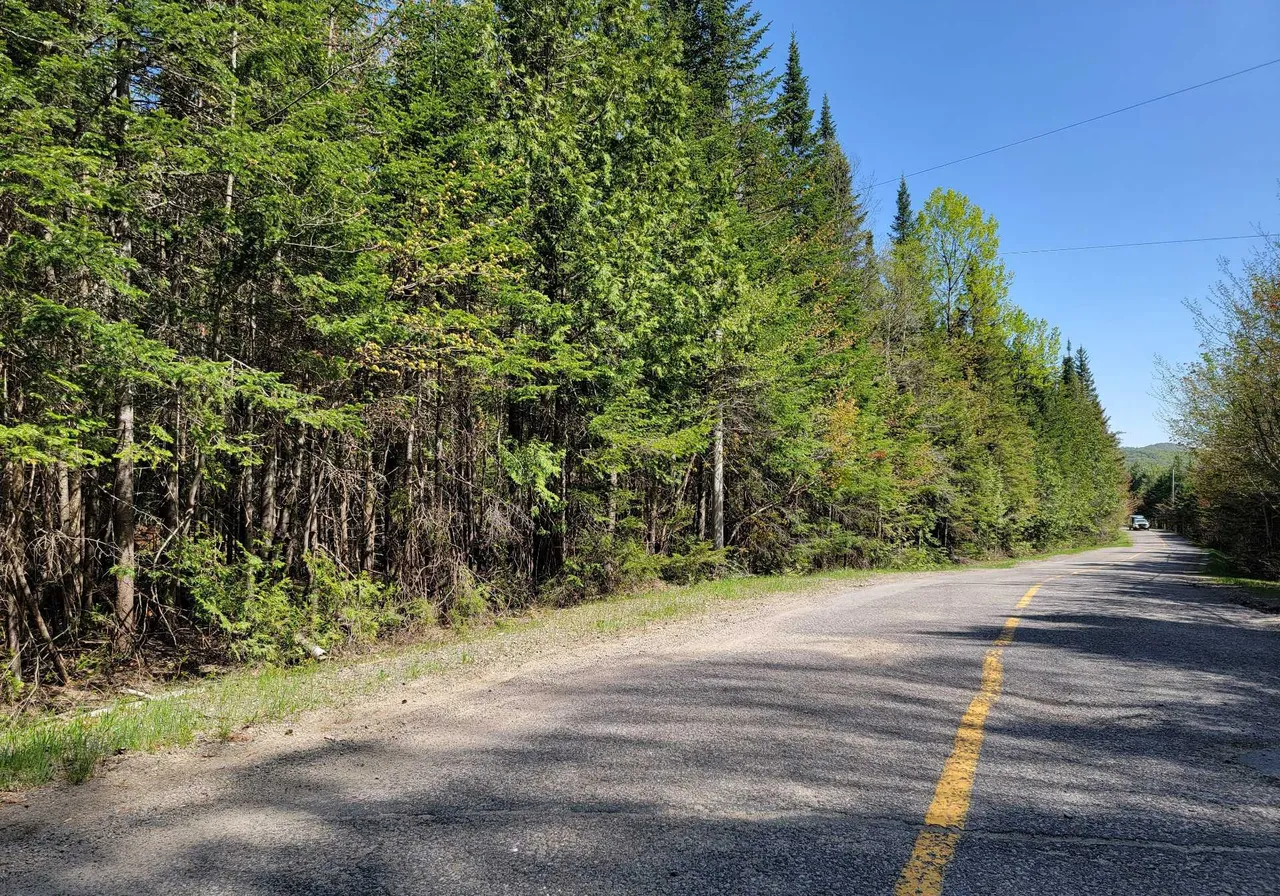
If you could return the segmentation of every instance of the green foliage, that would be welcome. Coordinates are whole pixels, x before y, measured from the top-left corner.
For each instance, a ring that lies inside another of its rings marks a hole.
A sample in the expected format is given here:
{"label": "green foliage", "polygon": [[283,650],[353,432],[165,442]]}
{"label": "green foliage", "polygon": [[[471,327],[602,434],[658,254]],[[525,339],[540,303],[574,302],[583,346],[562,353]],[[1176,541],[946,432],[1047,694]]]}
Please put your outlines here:
{"label": "green foliage", "polygon": [[492,610],[491,595],[488,589],[477,581],[473,575],[466,571],[462,571],[447,601],[446,619],[454,628],[461,628],[478,621]]}
{"label": "green foliage", "polygon": [[1190,458],[1190,450],[1184,447],[1173,443],[1158,443],[1140,447],[1125,447],[1121,449],[1126,462],[1131,468],[1136,466],[1143,469],[1154,470],[1166,469],[1172,465],[1175,459],[1182,459],[1185,464]]}
{"label": "green foliage", "polygon": [[659,568],[659,574],[664,581],[676,584],[690,584],[722,577],[734,569],[729,561],[726,549],[715,550],[707,541],[693,541],[683,550],[675,550],[671,556],[663,558]]}
{"label": "green foliage", "polygon": [[[1193,449],[1189,466],[1175,456],[1169,472],[1169,493],[1156,507],[1178,528],[1193,533],[1231,558],[1241,573],[1265,579],[1280,579],[1280,453],[1275,436],[1280,432],[1280,243],[1272,239],[1236,272],[1229,272],[1208,304],[1191,304],[1202,338],[1200,357],[1193,364],[1164,370],[1165,394],[1175,414],[1170,424],[1173,436]],[[1164,476],[1151,483],[1152,499],[1162,497]],[[1175,501],[1172,492],[1174,474],[1180,470]]]}
{"label": "green foliage", "polygon": [[241,659],[256,661],[279,661],[288,653],[297,653],[296,642],[307,622],[306,614],[295,598],[293,583],[284,577],[282,562],[270,561],[248,553],[238,560],[227,560],[225,546],[212,538],[192,538],[180,546],[175,571],[181,585],[190,590],[197,617],[225,636],[234,655]]}
{"label": "green foliage", "polygon": [[[21,2],[0,5],[0,233],[0,550],[20,642],[10,694],[32,678],[80,674],[76,654],[109,634],[115,662],[155,633],[148,620],[185,617],[244,661],[287,663],[319,649],[361,644],[421,617],[462,624],[543,598],[565,603],[653,580],[981,557],[1102,536],[1122,510],[1123,474],[1083,351],[1060,363],[1056,332],[1010,304],[996,221],[965,195],[938,189],[917,213],[902,181],[890,244],[877,253],[852,159],[825,97],[817,121],[794,37],[775,76],[762,17],[745,1],[407,2],[392,9],[297,0],[282,4],[90,4],[78,10]],[[723,520],[715,518],[713,492],[722,478]],[[51,635],[28,622],[41,610]]]}
{"label": "green foliage", "polygon": [[662,571],[663,561],[650,555],[639,540],[616,533],[605,532],[592,535],[579,545],[573,556],[567,560],[551,593],[552,601],[563,606],[590,598],[628,591],[653,582]]}
{"label": "green foliage", "polygon": [[911,240],[915,233],[917,219],[913,211],[910,194],[904,176],[900,180],[896,196],[896,204],[895,213],[891,227],[891,238],[894,244],[900,246]]}
{"label": "green foliage", "polygon": [[811,131],[812,113],[809,96],[808,80],[802,70],[798,45],[793,32],[789,45],[787,62],[782,81],[776,114],[777,126],[785,145],[793,154],[802,155],[810,148],[813,135]]}
{"label": "green foliage", "polygon": [[276,663],[298,661],[309,655],[311,645],[324,649],[368,643],[386,628],[399,625],[407,621],[392,589],[364,574],[354,577],[342,572],[332,559],[316,554],[306,556],[309,588],[286,575],[284,562],[244,552],[234,559],[228,559],[225,545],[215,538],[197,537],[184,541],[178,550],[175,571],[178,586],[190,592],[197,618],[224,636],[232,655],[243,661]]}

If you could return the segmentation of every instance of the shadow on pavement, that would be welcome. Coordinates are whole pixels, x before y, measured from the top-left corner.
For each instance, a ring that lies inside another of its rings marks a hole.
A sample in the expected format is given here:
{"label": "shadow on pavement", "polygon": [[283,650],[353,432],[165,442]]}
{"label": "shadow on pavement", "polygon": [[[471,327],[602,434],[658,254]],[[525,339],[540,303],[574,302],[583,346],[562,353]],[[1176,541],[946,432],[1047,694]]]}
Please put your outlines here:
{"label": "shadow on pavement", "polygon": [[[60,863],[11,865],[5,893],[641,894],[888,893],[913,842],[959,719],[976,686],[983,649],[995,630],[981,626],[918,631],[910,648],[809,638],[787,649],[751,650],[683,662],[632,660],[585,679],[505,684],[533,709],[528,718],[419,719],[400,735],[350,739],[266,761],[241,771],[207,796],[195,793],[133,824],[123,836],[105,837],[89,822],[68,817],[64,828],[10,825],[0,832],[6,853],[79,837]],[[1171,560],[1132,561],[1120,579],[1104,586],[1090,573],[1069,580],[1075,596],[1037,598],[1006,657],[1006,692],[991,717],[968,830],[948,881],[947,894],[1005,892],[1200,894],[1273,892],[1280,870],[1276,785],[1234,763],[1231,750],[1273,729],[1280,638],[1201,613],[1188,586],[1159,583]]]}

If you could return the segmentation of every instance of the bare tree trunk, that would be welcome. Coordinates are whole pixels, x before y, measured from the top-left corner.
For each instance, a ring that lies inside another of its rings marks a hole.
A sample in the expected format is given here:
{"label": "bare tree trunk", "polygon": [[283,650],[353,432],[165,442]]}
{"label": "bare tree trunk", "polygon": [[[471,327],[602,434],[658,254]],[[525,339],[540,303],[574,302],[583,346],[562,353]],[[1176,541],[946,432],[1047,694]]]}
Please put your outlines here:
{"label": "bare tree trunk", "polygon": [[181,530],[185,531],[195,516],[204,469],[204,457],[197,449],[191,481],[188,487],[184,510],[180,524]]}
{"label": "bare tree trunk", "polygon": [[137,612],[135,590],[135,565],[136,561],[133,452],[134,442],[134,410],[132,385],[125,385],[118,411],[118,440],[114,489],[114,520],[116,583],[115,614],[116,618],[115,649],[121,652],[129,651],[137,626]]}
{"label": "bare tree trunk", "polygon": [[25,572],[19,561],[15,560],[12,564],[12,578],[15,588],[19,591],[35,629],[40,635],[47,648],[60,679],[64,684],[70,682],[70,676],[64,660],[56,646],[51,633],[40,609],[38,600],[32,591]]}
{"label": "bare tree trunk", "polygon": [[694,523],[697,538],[701,540],[707,538],[707,492],[705,480],[705,461],[700,453],[697,458],[696,467],[697,498],[695,508],[695,519]]}
{"label": "bare tree trunk", "polygon": [[433,486],[435,493],[435,503],[438,508],[443,508],[444,504],[443,469],[443,456],[444,450],[443,427],[444,383],[443,366],[442,362],[437,362],[436,377],[436,389],[434,413],[434,451]]}
{"label": "bare tree trunk", "polygon": [[68,625],[74,629],[79,620],[83,595],[83,530],[81,476],[80,471],[71,471],[65,463],[57,463],[56,470],[58,483],[59,525],[62,542],[61,554],[63,611]]}
{"label": "bare tree trunk", "polygon": [[264,546],[269,548],[275,539],[277,522],[276,498],[278,469],[278,448],[273,437],[262,477],[262,488],[260,504],[260,517],[261,539]]}
{"label": "bare tree trunk", "polygon": [[609,472],[608,515],[608,529],[611,533],[616,530],[617,520],[617,494],[619,479],[617,470]]}
{"label": "bare tree trunk", "polygon": [[16,683],[22,683],[22,655],[21,622],[19,604],[15,589],[5,588],[6,649],[8,654],[7,666],[10,678]]}
{"label": "bare tree trunk", "polygon": [[277,524],[277,532],[285,541],[286,564],[292,566],[296,547],[300,539],[300,533],[294,531],[294,519],[300,516],[296,511],[299,503],[304,473],[304,463],[306,444],[306,430],[301,428],[294,444],[294,452],[289,484],[283,504],[280,509],[280,517]]}
{"label": "bare tree trunk", "polygon": [[323,439],[318,439],[310,466],[308,504],[303,536],[302,554],[303,558],[317,549],[319,537],[318,512],[319,503],[324,490],[324,470],[323,457],[326,446]]}
{"label": "bare tree trunk", "polygon": [[13,555],[21,556],[21,541],[18,526],[19,515],[17,495],[21,480],[20,467],[16,464],[5,464],[1,469],[4,478],[0,482],[0,512],[5,516],[0,534],[5,539],[0,544],[0,585],[4,585],[4,601],[6,637],[7,663],[9,674],[13,682],[21,684],[22,680],[22,611],[17,582],[9,583],[6,573],[9,557]]}
{"label": "bare tree trunk", "polygon": [[725,545],[724,516],[724,421],[723,404],[717,407],[717,415],[713,431],[713,470],[711,504],[711,516],[714,549],[722,549]]}
{"label": "bare tree trunk", "polygon": [[[233,208],[234,190],[235,179],[234,172],[228,172],[225,183],[224,192],[224,205],[225,213],[230,216]],[[230,68],[233,75],[238,71],[238,29],[233,29],[231,37]],[[229,102],[229,125],[234,128],[236,122],[237,112],[236,104],[238,91],[233,90]],[[233,2],[232,9],[236,8],[238,4]]]}
{"label": "bare tree trunk", "polygon": [[367,573],[373,573],[376,561],[376,541],[377,535],[376,512],[376,484],[374,474],[372,448],[363,451],[365,464],[362,515],[363,541],[361,563],[362,570]]}
{"label": "bare tree trunk", "polygon": [[339,500],[337,522],[337,540],[336,553],[342,565],[349,568],[351,561],[350,534],[350,487],[349,478],[344,475],[339,484]]}

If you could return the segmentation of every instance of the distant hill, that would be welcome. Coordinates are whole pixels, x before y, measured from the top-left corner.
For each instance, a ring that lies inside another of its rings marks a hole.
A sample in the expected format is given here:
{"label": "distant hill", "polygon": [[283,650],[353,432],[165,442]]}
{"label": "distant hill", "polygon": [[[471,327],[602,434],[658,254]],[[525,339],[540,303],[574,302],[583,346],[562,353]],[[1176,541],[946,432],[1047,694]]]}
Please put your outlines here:
{"label": "distant hill", "polygon": [[1180,457],[1186,462],[1190,456],[1190,449],[1171,443],[1158,443],[1140,447],[1125,447],[1121,449],[1125,457],[1127,465],[1132,466],[1136,464],[1143,468],[1165,469],[1172,465],[1175,458]]}

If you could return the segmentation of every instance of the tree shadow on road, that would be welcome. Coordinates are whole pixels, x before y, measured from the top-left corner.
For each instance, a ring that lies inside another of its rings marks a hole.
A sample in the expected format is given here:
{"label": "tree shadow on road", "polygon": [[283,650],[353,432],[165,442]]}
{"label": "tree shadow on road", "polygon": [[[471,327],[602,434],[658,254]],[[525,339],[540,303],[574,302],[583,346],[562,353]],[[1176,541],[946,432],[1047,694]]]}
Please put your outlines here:
{"label": "tree shadow on road", "polygon": [[[289,752],[219,775],[196,775],[209,787],[183,790],[173,767],[156,781],[157,792],[177,794],[111,818],[114,808],[35,821],[0,816],[0,892],[112,895],[267,894],[846,894],[888,893],[913,843],[965,706],[973,696],[995,627],[937,625],[901,639],[860,637],[860,626],[843,617],[824,632],[780,633],[781,644],[686,657],[632,658],[579,678],[516,679],[494,687],[495,713],[414,711],[402,726]],[[1273,733],[1280,637],[1206,612],[1187,585],[1156,581],[1168,563],[1138,559],[1109,593],[1032,605],[1005,656],[1005,692],[990,717],[967,830],[947,883],[947,895],[1001,891],[1159,894],[1266,893],[1280,876],[1280,827],[1275,784],[1237,765],[1234,752]]]}

